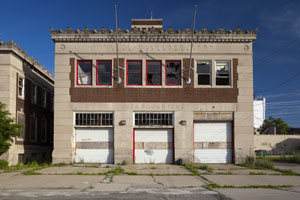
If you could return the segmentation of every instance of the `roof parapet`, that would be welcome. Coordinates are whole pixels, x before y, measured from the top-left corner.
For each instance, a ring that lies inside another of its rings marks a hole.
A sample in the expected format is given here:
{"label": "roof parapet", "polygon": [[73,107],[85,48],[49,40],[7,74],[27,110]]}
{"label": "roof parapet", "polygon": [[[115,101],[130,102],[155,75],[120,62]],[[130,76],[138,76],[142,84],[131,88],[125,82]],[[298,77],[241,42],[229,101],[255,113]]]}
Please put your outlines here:
{"label": "roof parapet", "polygon": [[[118,28],[118,32],[119,42],[191,42],[191,38],[190,36],[192,32],[188,27],[183,30],[173,30],[171,26],[166,30],[153,28],[145,29],[134,27],[130,30],[121,30]],[[50,26],[51,36],[53,41],[56,42],[115,42],[115,30],[108,30],[103,27],[99,30],[90,30],[85,27],[83,30],[73,30],[69,27],[65,30],[55,30]],[[204,27],[200,30],[195,30],[194,35],[194,42],[252,42],[256,40],[257,32],[257,28],[254,30],[241,30],[239,27],[235,30],[224,30],[222,26],[217,30],[208,30]]]}
{"label": "roof parapet", "polygon": [[43,64],[42,66],[38,63],[40,62],[36,60],[35,61],[33,56],[29,57],[27,51],[22,50],[20,46],[21,45],[16,45],[13,40],[11,40],[8,42],[0,41],[0,51],[2,47],[3,48],[6,48],[14,50],[20,56],[33,66],[43,74],[45,75],[52,80],[54,80],[53,77],[53,73],[49,73],[49,70],[45,70],[45,66]]}

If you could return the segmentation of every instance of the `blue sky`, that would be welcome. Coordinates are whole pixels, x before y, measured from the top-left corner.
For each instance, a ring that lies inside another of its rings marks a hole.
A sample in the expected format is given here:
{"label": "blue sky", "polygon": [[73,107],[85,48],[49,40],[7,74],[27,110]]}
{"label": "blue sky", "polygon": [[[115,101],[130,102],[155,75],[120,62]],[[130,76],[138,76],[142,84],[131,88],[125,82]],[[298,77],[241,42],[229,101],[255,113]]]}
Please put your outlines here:
{"label": "blue sky", "polygon": [[[194,3],[198,5],[196,24],[196,30],[205,27],[209,29],[217,29],[221,26],[225,29],[235,29],[239,27],[244,30],[252,30],[258,27],[258,36],[254,46],[254,88],[256,96],[267,97],[267,116],[280,117],[290,125],[296,127],[300,127],[300,74],[296,76],[300,69],[300,1],[296,0],[212,0],[165,0],[130,0],[126,1],[74,0],[2,0],[0,16],[0,41],[8,41],[12,39],[23,49],[28,51],[29,56],[34,56],[42,65],[46,65],[52,72],[54,64],[54,45],[50,37],[50,25],[55,29],[66,29],[67,25],[74,29],[82,29],[86,26],[90,29],[100,29],[102,25],[109,29],[114,29],[114,4],[118,3],[118,21],[121,29],[130,29],[130,19],[135,18],[149,18],[151,10],[154,18],[162,18],[164,22],[164,29],[170,26],[174,29],[183,29],[187,26],[191,28]],[[289,81],[282,85],[284,81]]]}

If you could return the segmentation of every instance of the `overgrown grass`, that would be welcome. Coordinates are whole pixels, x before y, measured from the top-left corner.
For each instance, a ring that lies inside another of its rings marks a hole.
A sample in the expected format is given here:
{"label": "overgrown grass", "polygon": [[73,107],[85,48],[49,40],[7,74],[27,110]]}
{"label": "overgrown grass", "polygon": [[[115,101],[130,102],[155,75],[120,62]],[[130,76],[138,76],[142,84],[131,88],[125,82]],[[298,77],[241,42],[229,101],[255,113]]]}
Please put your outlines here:
{"label": "overgrown grass", "polygon": [[249,172],[249,175],[269,175],[267,173],[259,172]]}
{"label": "overgrown grass", "polygon": [[267,159],[273,161],[281,162],[296,163],[300,164],[300,154],[295,154],[297,155],[291,155],[276,157],[263,157],[263,159]]}
{"label": "overgrown grass", "polygon": [[[282,173],[282,175],[289,175],[296,176],[300,176],[300,174],[289,169],[285,169],[275,168],[273,163],[264,160],[260,161],[255,161],[253,157],[247,157],[243,163],[240,165],[242,166],[255,169],[271,169]],[[251,174],[251,175],[255,175],[254,174]],[[256,175],[258,175],[259,174],[255,174]]]}
{"label": "overgrown grass", "polygon": [[291,185],[253,185],[241,186],[227,185],[223,185],[223,186],[213,183],[211,184],[210,184],[203,186],[207,189],[224,188],[262,188],[277,189],[289,187],[294,187]]}
{"label": "overgrown grass", "polygon": [[213,172],[213,168],[210,167],[206,165],[200,165],[198,168],[202,170],[205,170],[209,172]]}
{"label": "overgrown grass", "polygon": [[31,169],[23,172],[22,174],[27,175],[40,175],[42,174],[34,171],[39,170],[49,167],[53,166],[52,165],[52,163],[40,163],[36,161],[33,161],[24,165],[20,165],[19,167],[24,169],[28,168],[32,168]]}
{"label": "overgrown grass", "polygon": [[248,157],[241,163],[241,167],[242,166],[255,169],[272,169],[274,168],[274,164],[268,161],[255,161],[254,157]]}
{"label": "overgrown grass", "polygon": [[114,171],[114,174],[117,175],[125,171],[124,170],[122,167],[118,166],[117,166]]}
{"label": "overgrown grass", "polygon": [[198,167],[195,166],[191,163],[186,163],[185,166],[186,169],[190,170],[193,174],[197,175],[204,174],[209,174],[207,173],[200,173],[198,170],[198,169],[205,170],[209,172],[212,172],[213,170],[213,168],[209,167],[206,165],[202,165]]}
{"label": "overgrown grass", "polygon": [[8,166],[8,162],[4,160],[0,160],[0,169],[6,169],[10,166]]}

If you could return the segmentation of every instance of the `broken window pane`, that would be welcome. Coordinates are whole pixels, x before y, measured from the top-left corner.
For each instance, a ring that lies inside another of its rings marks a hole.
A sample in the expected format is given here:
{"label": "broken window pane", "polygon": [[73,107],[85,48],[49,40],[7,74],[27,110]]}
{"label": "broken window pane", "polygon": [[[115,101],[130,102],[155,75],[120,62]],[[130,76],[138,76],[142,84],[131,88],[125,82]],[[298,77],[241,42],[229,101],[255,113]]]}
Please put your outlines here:
{"label": "broken window pane", "polygon": [[92,62],[90,61],[78,61],[78,84],[91,85],[92,83]]}
{"label": "broken window pane", "polygon": [[179,61],[167,61],[166,72],[166,84],[169,85],[181,85],[181,62]]}
{"label": "broken window pane", "polygon": [[220,61],[216,62],[216,85],[230,85],[230,62],[228,61]]}
{"label": "broken window pane", "polygon": [[147,85],[161,85],[161,62],[159,61],[147,61]]}

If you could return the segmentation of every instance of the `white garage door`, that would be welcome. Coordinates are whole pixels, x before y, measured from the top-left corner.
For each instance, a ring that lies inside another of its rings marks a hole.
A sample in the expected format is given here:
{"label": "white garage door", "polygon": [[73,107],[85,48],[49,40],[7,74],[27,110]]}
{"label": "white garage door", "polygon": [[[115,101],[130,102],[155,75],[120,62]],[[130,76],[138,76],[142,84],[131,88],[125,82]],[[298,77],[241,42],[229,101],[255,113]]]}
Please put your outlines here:
{"label": "white garage door", "polygon": [[231,122],[212,122],[210,123],[194,123],[194,163],[232,163],[232,131]]}
{"label": "white garage door", "polygon": [[172,129],[134,129],[134,162],[137,163],[173,163],[173,133]]}
{"label": "white garage door", "polygon": [[113,141],[114,143],[113,134],[113,129],[111,128],[93,128],[80,128],[76,129],[76,153],[75,162],[78,163],[113,163],[114,148]]}

